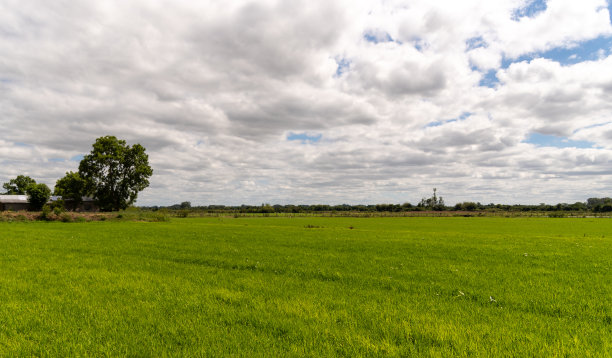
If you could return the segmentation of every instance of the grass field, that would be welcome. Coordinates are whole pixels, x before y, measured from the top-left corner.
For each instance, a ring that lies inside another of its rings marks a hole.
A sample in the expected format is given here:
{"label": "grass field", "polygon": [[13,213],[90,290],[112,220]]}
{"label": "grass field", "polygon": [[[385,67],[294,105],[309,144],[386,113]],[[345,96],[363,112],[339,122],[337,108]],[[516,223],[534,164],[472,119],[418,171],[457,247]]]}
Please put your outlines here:
{"label": "grass field", "polygon": [[152,223],[128,222],[47,223],[31,222],[0,223],[0,356],[168,356],[413,356],[611,356],[612,344],[612,219],[444,218],[191,218]]}

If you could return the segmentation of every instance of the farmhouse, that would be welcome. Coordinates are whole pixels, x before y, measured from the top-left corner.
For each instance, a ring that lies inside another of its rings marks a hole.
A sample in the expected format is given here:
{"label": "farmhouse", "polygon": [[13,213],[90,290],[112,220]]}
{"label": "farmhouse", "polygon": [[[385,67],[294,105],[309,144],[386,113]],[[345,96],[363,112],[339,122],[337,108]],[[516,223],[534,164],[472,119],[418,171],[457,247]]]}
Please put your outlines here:
{"label": "farmhouse", "polygon": [[[29,203],[27,195],[0,195],[0,211],[23,211],[29,209]],[[64,205],[67,210],[74,211],[82,211],[93,212],[100,211],[94,199],[89,197],[82,197],[82,203],[77,205],[70,199],[65,200]],[[58,200],[62,200],[62,196],[51,196],[48,203],[51,204]]]}

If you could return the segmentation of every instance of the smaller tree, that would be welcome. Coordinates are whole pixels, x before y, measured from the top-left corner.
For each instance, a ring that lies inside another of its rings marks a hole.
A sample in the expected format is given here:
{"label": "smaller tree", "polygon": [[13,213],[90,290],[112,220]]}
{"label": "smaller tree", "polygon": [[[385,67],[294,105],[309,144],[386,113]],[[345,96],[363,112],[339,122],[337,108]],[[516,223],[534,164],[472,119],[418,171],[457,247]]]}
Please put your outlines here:
{"label": "smaller tree", "polygon": [[67,172],[65,176],[57,181],[54,188],[54,195],[62,196],[62,199],[67,200],[71,200],[75,207],[79,205],[82,201],[82,197],[85,193],[86,181],[77,173],[71,171]]}
{"label": "smaller tree", "polygon": [[8,182],[3,184],[3,188],[6,190],[6,194],[11,195],[25,195],[27,191],[28,186],[33,185],[31,184],[36,184],[36,181],[28,176],[20,175],[13,179]]}
{"label": "smaller tree", "polygon": [[433,195],[429,198],[425,198],[421,199],[421,202],[416,206],[422,208],[426,208],[430,210],[444,210],[447,208],[444,204],[444,199],[440,196],[439,198],[436,193],[438,189],[434,188],[434,190]]}
{"label": "smaller tree", "polygon": [[421,202],[417,205],[419,207],[426,208],[430,210],[445,210],[445,204],[443,198],[437,196],[437,189],[433,187],[433,193],[432,197],[428,198],[422,198]]}
{"label": "smaller tree", "polygon": [[43,206],[47,203],[51,195],[51,191],[47,185],[42,183],[40,184],[32,184],[27,187],[27,193],[30,206],[31,210],[36,211],[41,210]]}

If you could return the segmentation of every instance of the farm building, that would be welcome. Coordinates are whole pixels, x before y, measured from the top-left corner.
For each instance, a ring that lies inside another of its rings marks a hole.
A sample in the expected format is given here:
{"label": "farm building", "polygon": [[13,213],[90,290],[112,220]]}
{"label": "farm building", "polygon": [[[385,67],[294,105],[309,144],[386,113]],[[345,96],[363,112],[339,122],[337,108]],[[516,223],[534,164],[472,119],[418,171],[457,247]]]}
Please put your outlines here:
{"label": "farm building", "polygon": [[76,206],[72,200],[68,199],[64,199],[64,205],[65,209],[70,211],[85,212],[95,212],[99,211],[99,207],[96,204],[94,199],[90,197],[82,197],[82,202]]}
{"label": "farm building", "polygon": [[28,210],[29,204],[27,195],[0,195],[0,211],[5,211],[9,210],[14,211],[19,211]]}
{"label": "farm building", "polygon": [[[21,211],[29,209],[29,203],[27,195],[0,195],[0,211]],[[64,205],[67,210],[74,211],[80,211],[95,212],[99,210],[93,198],[83,197],[82,201],[79,205],[75,205],[73,201],[69,200],[65,201]],[[49,200],[49,204],[62,199],[61,196],[52,196]]]}

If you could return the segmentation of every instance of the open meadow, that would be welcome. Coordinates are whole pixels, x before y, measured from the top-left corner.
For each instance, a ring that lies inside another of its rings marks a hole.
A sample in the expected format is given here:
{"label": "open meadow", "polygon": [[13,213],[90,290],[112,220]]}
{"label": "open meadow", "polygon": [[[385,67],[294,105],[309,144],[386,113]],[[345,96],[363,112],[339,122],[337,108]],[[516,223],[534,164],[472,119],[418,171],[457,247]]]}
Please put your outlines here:
{"label": "open meadow", "polygon": [[611,356],[612,344],[612,220],[584,218],[306,218],[190,218],[159,222],[108,221],[71,223],[51,222],[0,222],[0,356],[229,356],[504,356]]}

